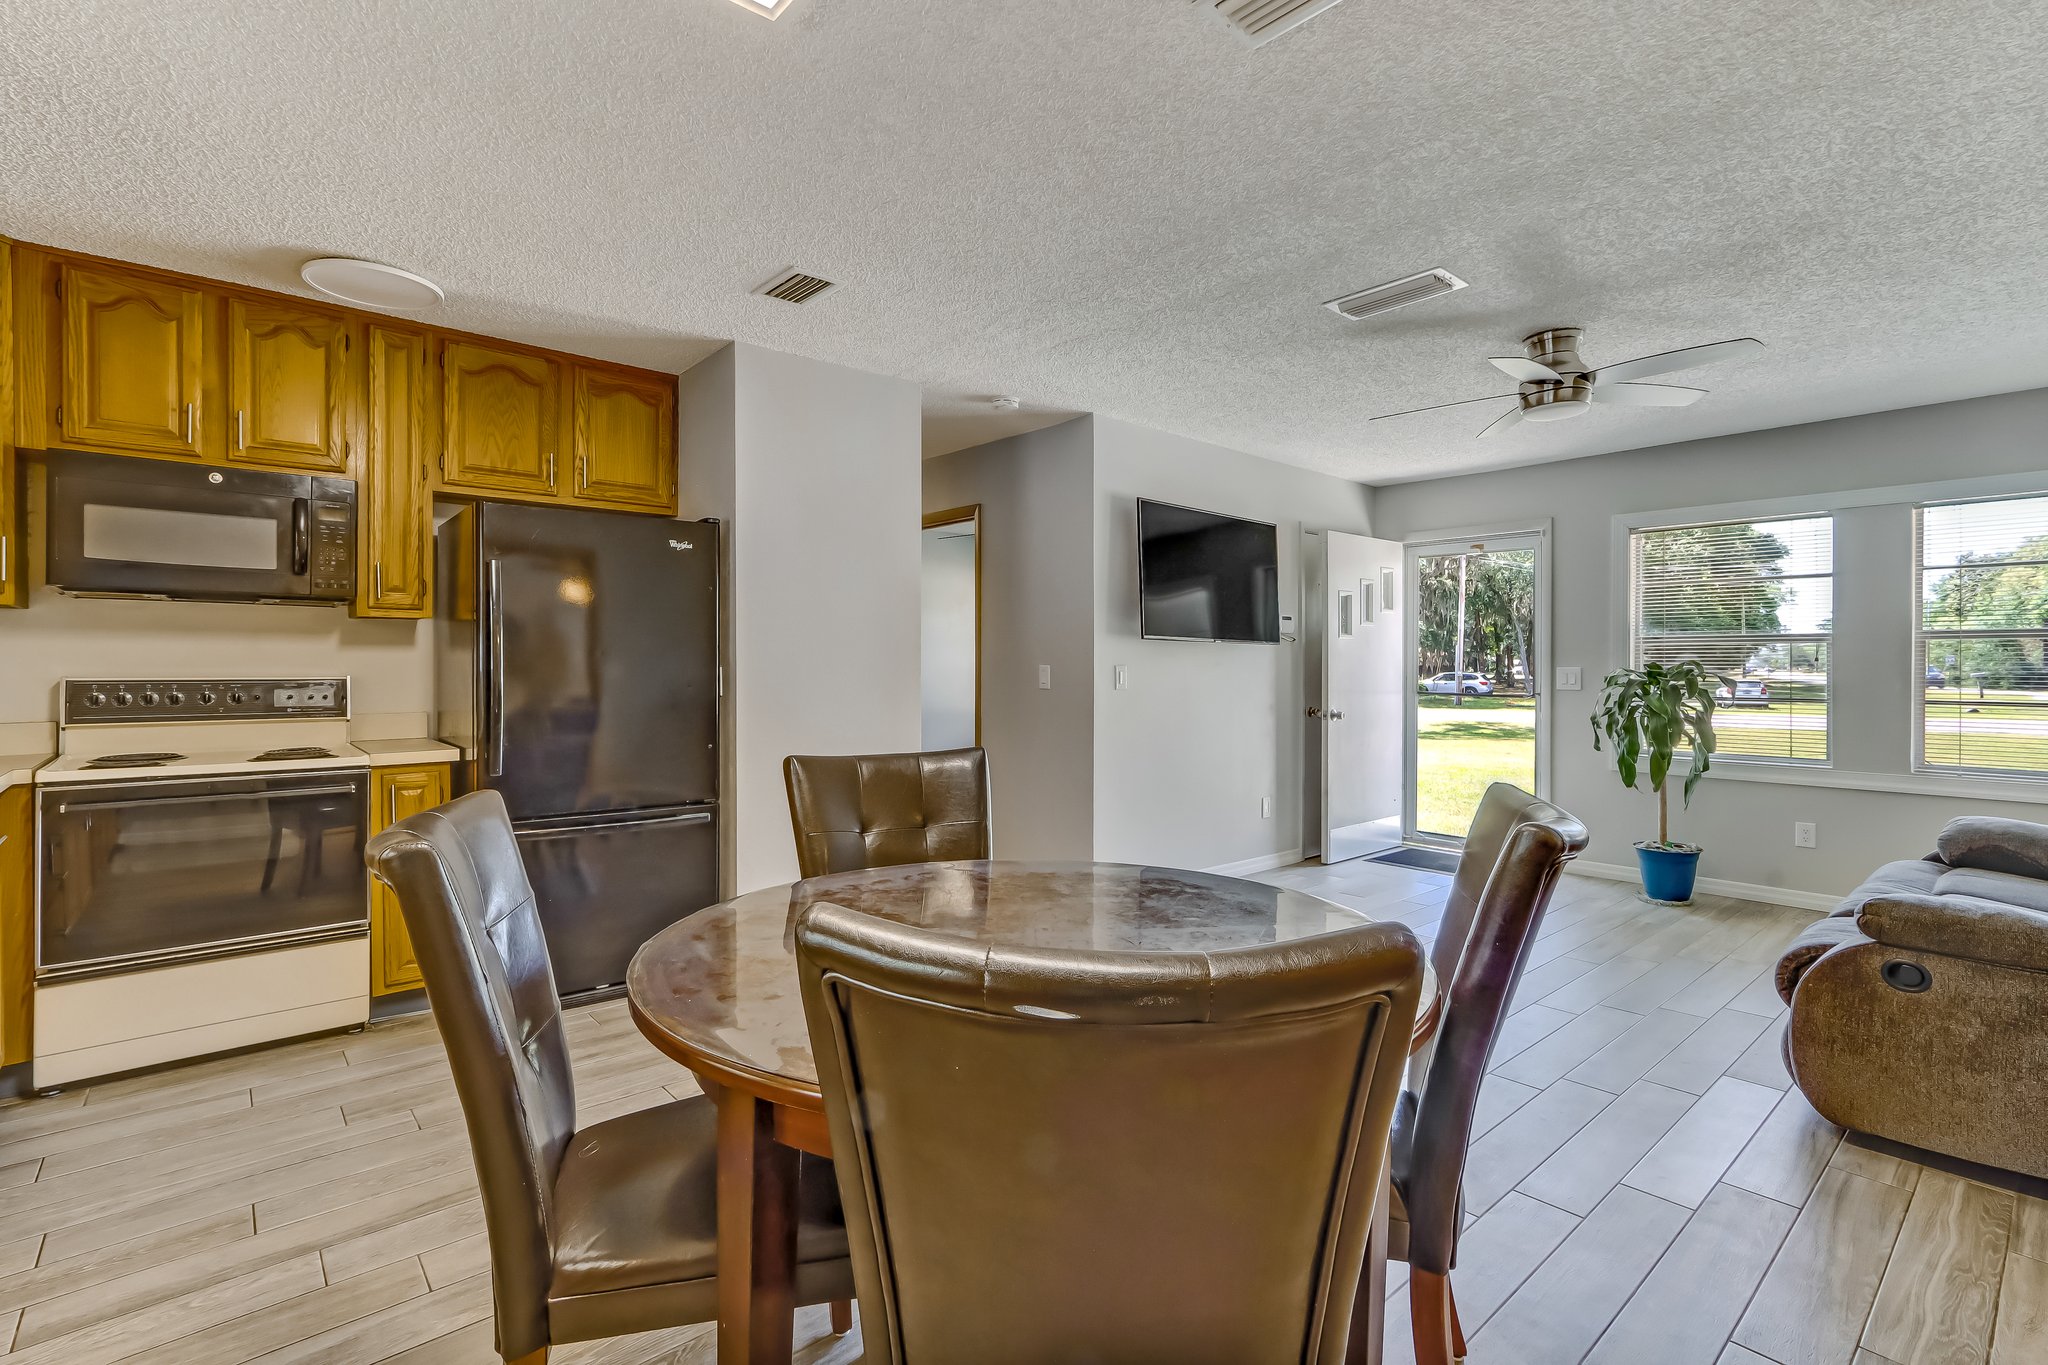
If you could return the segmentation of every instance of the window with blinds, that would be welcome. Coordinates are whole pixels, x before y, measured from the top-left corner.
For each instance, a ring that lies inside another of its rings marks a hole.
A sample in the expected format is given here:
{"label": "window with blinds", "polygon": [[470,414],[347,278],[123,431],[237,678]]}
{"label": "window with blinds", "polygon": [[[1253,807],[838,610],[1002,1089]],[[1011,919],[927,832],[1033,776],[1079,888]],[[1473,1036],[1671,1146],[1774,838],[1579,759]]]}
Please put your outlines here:
{"label": "window with blinds", "polygon": [[1921,701],[1919,766],[1924,769],[2038,777],[2048,776],[2048,580],[2048,497],[2037,496],[1923,506],[1917,510],[1918,610],[1915,658]]}
{"label": "window with blinds", "polygon": [[1725,678],[1715,721],[1719,756],[1824,764],[1829,758],[1829,647],[1833,621],[1833,518],[1824,515],[1637,530],[1631,536],[1631,653],[1634,664],[1696,659]]}

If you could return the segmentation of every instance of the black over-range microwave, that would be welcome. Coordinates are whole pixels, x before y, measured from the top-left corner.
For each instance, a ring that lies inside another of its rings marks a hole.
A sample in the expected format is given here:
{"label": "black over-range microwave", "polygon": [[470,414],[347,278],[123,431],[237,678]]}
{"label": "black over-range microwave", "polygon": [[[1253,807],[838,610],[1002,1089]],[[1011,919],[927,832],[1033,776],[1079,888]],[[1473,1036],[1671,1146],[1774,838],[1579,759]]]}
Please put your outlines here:
{"label": "black over-range microwave", "polygon": [[47,582],[67,593],[229,601],[347,601],[355,595],[355,486],[354,480],[179,463],[154,459],[55,450],[47,451]]}

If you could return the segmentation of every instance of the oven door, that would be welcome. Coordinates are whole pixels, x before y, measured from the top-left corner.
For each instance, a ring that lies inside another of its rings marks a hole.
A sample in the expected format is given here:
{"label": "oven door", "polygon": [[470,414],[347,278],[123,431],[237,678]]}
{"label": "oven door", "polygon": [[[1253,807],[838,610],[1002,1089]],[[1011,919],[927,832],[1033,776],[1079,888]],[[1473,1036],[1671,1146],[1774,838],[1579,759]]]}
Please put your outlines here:
{"label": "oven door", "polygon": [[52,450],[48,462],[48,583],[66,592],[231,600],[291,599],[309,597],[313,549],[314,481],[304,476],[179,465],[165,461]]}
{"label": "oven door", "polygon": [[367,933],[367,876],[364,864],[368,776],[360,770],[255,777],[129,782],[41,789],[37,980],[48,981],[244,952]]}

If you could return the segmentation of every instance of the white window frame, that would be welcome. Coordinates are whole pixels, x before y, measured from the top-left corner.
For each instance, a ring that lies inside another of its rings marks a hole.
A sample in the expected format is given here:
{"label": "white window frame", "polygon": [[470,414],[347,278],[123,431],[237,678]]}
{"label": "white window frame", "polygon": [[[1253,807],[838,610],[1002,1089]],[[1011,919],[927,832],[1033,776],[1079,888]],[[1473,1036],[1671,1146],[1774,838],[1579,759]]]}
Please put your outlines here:
{"label": "white window frame", "polygon": [[2031,492],[2007,492],[1985,496],[1934,498],[1919,500],[1912,507],[1912,573],[1909,599],[1911,652],[1908,668],[1912,686],[1910,750],[1912,773],[1930,778],[1974,782],[1982,779],[2043,789],[2043,799],[2048,799],[2048,770],[1981,768],[1929,763],[1925,753],[1926,731],[1926,690],[1921,670],[1925,668],[1929,641],[1989,635],[2048,640],[2048,628],[1966,632],[1926,632],[1924,602],[1925,549],[1924,514],[1929,508],[2017,500],[2048,495],[2048,490],[2037,489]]}

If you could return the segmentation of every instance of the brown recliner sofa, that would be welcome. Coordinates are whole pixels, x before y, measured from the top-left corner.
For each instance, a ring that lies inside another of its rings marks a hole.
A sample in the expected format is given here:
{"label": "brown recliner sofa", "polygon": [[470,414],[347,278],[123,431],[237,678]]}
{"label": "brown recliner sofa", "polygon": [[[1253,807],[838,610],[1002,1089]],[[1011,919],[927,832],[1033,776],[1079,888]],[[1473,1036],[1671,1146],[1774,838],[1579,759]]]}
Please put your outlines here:
{"label": "brown recliner sofa", "polygon": [[1968,1161],[2048,1179],[2048,825],[1972,816],[1950,822],[1927,859],[1882,865],[1833,912],[1800,934],[1778,963],[1777,988],[1790,1007],[1784,1051],[1793,1079],[1821,1115],[1842,1127]]}

